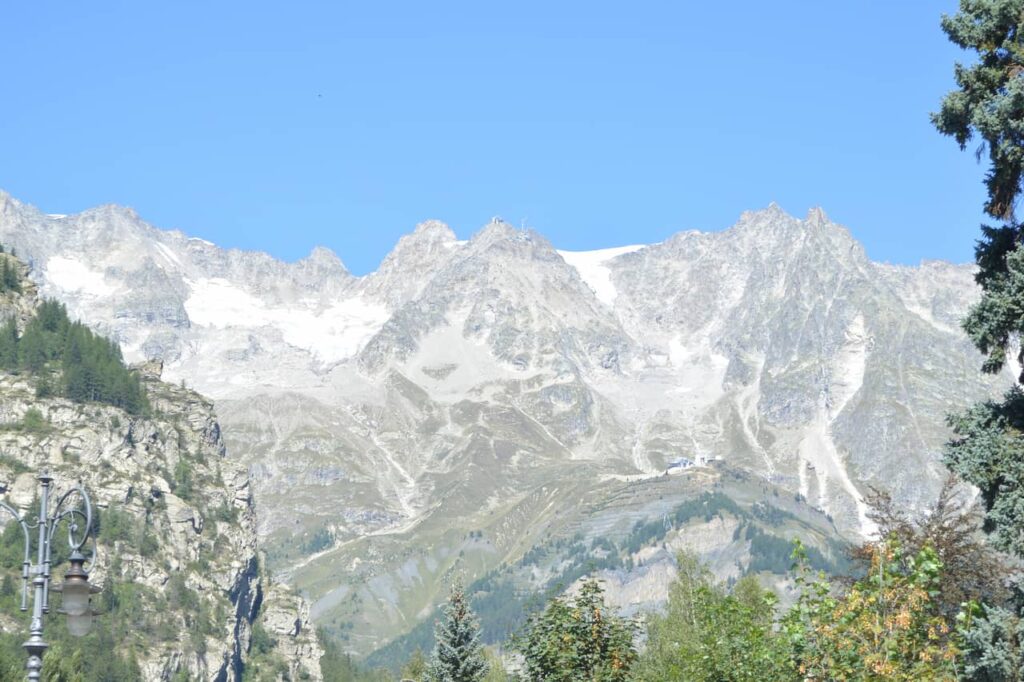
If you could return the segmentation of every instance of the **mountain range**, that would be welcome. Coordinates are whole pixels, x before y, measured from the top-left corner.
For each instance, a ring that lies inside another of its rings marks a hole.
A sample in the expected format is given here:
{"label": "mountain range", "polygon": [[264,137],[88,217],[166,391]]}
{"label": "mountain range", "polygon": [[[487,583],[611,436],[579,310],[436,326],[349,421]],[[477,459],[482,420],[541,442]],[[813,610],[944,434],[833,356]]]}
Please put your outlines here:
{"label": "mountain range", "polygon": [[[926,506],[945,477],[941,456],[947,414],[1006,388],[1020,367],[992,377],[979,373],[981,359],[958,325],[978,293],[970,266],[931,261],[913,267],[872,262],[852,235],[817,208],[797,219],[776,206],[744,213],[733,227],[717,232],[682,231],[661,243],[583,252],[560,251],[539,234],[495,219],[464,242],[440,221],[426,221],[400,240],[374,273],[354,277],[332,252],[319,247],[303,260],[287,264],[263,253],[226,250],[200,239],[152,227],[130,209],[110,205],[67,216],[47,215],[0,191],[0,242],[18,250],[42,294],[64,301],[71,314],[119,342],[128,361],[162,359],[165,376],[215,400],[230,458],[249,468],[256,500],[258,533],[273,573],[309,596],[313,618],[359,653],[372,652],[410,631],[431,612],[453,570],[479,577],[514,576],[517,586],[546,585],[564,572],[567,548],[613,536],[622,541],[686,503],[723,489],[755,511],[768,500],[801,520],[786,531],[817,533],[822,544],[872,533],[863,496],[874,485],[913,510]],[[673,569],[670,537],[659,554],[637,549],[607,573],[624,608],[653,604]],[[671,532],[709,558],[723,578],[751,566],[750,544],[732,525],[709,519]],[[563,563],[523,563],[540,548]]]}

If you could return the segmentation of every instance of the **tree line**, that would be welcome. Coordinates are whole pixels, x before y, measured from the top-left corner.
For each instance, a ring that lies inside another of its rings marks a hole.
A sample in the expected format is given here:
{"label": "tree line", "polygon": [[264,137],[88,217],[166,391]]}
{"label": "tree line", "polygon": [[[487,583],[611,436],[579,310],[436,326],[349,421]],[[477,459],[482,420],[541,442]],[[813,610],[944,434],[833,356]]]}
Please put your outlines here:
{"label": "tree line", "polygon": [[15,321],[12,317],[0,325],[0,370],[12,373],[23,373],[35,378],[37,398],[59,395],[77,402],[99,402],[115,406],[135,415],[148,411],[148,401],[138,376],[126,367],[118,344],[93,332],[81,322],[70,320],[65,305],[56,301],[45,299],[20,335]]}
{"label": "tree line", "polygon": [[964,500],[958,479],[950,476],[933,507],[918,517],[909,517],[883,492],[870,495],[871,518],[880,527],[880,538],[851,550],[849,576],[833,576],[813,569],[800,542],[792,546],[793,567],[788,579],[796,594],[795,603],[783,610],[774,592],[763,587],[754,573],[730,583],[719,582],[695,555],[679,555],[677,577],[669,588],[667,609],[642,621],[619,617],[605,599],[601,583],[591,578],[581,582],[572,596],[556,596],[532,616],[508,644],[516,662],[513,674],[481,644],[481,629],[460,583],[455,584],[435,629],[435,644],[431,657],[415,654],[402,671],[402,678],[419,682],[486,682],[508,680],[527,682],[669,682],[800,682],[808,680],[980,680],[1020,680],[1019,671],[996,669],[977,628],[986,604],[1010,598],[1006,580],[1015,573],[1011,562],[980,536],[980,513]]}

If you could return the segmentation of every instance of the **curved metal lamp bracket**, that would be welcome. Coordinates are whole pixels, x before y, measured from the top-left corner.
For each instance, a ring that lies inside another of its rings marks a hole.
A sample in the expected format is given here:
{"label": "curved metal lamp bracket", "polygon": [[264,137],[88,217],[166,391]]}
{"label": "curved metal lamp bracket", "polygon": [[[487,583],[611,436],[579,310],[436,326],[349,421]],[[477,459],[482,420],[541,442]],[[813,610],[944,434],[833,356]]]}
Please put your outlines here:
{"label": "curved metal lamp bracket", "polygon": [[[53,514],[48,521],[47,536],[47,543],[49,544],[61,520],[67,520],[68,530],[68,541],[70,549],[74,552],[80,551],[83,546],[87,543],[92,533],[92,512],[90,499],[82,486],[78,485],[63,494],[53,508]],[[84,507],[84,512],[79,508],[62,509],[66,502],[76,495],[80,499]],[[81,517],[84,522],[81,528],[81,535],[76,537],[79,527],[76,517]]]}
{"label": "curved metal lamp bracket", "polygon": [[30,554],[31,544],[29,526],[20,513],[6,503],[0,502],[0,509],[10,515],[14,521],[18,523],[23,531],[25,548],[22,567],[22,596],[20,610],[27,611],[28,589],[29,576],[31,567]]}

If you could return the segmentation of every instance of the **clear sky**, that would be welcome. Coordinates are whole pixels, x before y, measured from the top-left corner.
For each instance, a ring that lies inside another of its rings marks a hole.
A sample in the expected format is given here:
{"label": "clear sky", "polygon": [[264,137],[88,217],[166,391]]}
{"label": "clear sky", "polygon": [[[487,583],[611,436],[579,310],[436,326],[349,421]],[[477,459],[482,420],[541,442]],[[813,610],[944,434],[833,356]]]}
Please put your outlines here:
{"label": "clear sky", "polygon": [[466,238],[494,215],[538,229],[561,249],[583,249],[659,241],[682,229],[725,229],[745,210],[775,202],[799,217],[816,204],[853,231],[873,259],[914,264],[924,258],[970,261],[981,215],[983,166],[932,129],[927,116],[952,86],[952,61],[969,58],[947,42],[938,25],[940,13],[955,11],[955,0],[659,2],[221,2],[55,2],[7,2],[0,39],[0,187],[49,213],[69,213],[106,202],[132,206],[151,223],[233,247],[265,250],[292,261],[320,243],[329,247],[357,274],[373,270],[398,238],[424,219],[439,218]]}

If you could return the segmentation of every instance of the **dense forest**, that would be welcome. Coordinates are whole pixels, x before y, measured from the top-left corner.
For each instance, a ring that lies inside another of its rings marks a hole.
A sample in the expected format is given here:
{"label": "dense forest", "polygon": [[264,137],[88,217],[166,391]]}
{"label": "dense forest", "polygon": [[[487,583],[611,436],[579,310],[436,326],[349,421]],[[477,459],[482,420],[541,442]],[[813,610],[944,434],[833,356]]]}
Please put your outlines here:
{"label": "dense forest", "polygon": [[[118,344],[93,332],[81,322],[70,320],[65,305],[56,301],[44,300],[21,334],[13,317],[0,325],[0,370],[32,376],[36,381],[36,390],[39,397],[59,395],[77,402],[101,402],[120,408],[131,414],[138,415],[148,410],[148,402],[138,377],[125,366]],[[0,281],[5,290],[21,288],[11,259],[0,255]],[[11,285],[7,283],[8,272],[15,273]]]}

